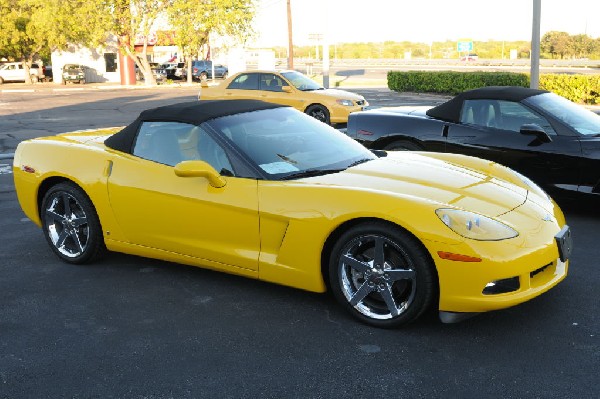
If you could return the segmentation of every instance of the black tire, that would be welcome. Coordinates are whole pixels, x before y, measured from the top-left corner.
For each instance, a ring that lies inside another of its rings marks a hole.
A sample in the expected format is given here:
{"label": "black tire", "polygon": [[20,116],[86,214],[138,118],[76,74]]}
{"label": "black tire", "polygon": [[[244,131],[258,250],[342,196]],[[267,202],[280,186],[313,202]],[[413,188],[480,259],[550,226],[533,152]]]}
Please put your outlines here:
{"label": "black tire", "polygon": [[391,151],[423,151],[424,149],[419,145],[410,141],[404,140],[398,140],[391,143],[384,147],[384,150]]}
{"label": "black tire", "polygon": [[382,328],[393,328],[412,322],[433,305],[437,295],[437,286],[435,268],[427,252],[418,240],[401,228],[382,222],[368,222],[353,227],[342,234],[333,248],[332,255],[329,264],[329,279],[334,296],[353,316],[370,325]]}
{"label": "black tire", "polygon": [[53,186],[44,196],[40,212],[44,234],[47,241],[54,253],[65,262],[73,264],[89,263],[100,258],[106,251],[101,226],[95,209],[91,201],[82,189],[72,183],[65,182]]}
{"label": "black tire", "polygon": [[206,81],[208,78],[208,76],[207,72],[201,72],[199,76],[200,81]]}
{"label": "black tire", "polygon": [[1,76],[0,78],[0,84],[3,84],[4,82],[3,78]]}
{"label": "black tire", "polygon": [[313,104],[306,109],[305,112],[307,115],[311,116],[320,121],[327,124],[330,124],[330,116],[329,112],[326,107],[323,106],[319,104]]}
{"label": "black tire", "polygon": [[222,78],[223,80],[227,79],[228,75],[228,73],[226,72],[224,72]]}

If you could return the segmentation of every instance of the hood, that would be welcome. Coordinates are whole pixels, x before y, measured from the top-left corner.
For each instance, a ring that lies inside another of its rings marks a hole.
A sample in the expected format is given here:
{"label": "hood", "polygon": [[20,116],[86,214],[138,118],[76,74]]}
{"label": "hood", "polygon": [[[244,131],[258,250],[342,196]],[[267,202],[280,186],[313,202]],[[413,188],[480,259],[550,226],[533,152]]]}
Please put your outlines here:
{"label": "hood", "polygon": [[358,100],[362,100],[365,98],[358,94],[352,93],[347,91],[336,89],[324,89],[322,90],[317,90],[306,92],[307,93],[311,93],[319,95],[322,95],[338,99]]}
{"label": "hood", "polygon": [[350,168],[340,173],[321,176],[308,179],[313,183],[348,187],[350,189],[377,191],[393,195],[418,197],[445,206],[464,209],[493,217],[507,213],[523,204],[527,198],[527,190],[503,180],[498,179],[478,171],[416,153],[400,152]]}

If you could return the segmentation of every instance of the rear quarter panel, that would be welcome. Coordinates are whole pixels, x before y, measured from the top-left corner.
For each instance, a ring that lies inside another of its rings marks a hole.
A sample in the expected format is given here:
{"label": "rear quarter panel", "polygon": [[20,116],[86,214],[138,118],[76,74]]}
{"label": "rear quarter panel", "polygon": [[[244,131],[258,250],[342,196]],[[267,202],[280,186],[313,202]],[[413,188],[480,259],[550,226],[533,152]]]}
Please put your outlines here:
{"label": "rear quarter panel", "polygon": [[406,140],[414,142],[428,151],[444,151],[446,141],[443,135],[444,122],[427,117],[413,116],[405,113],[385,111],[367,111],[350,114],[347,129],[347,135],[371,149],[383,149],[389,144],[398,140]]}
{"label": "rear quarter panel", "polygon": [[[104,233],[110,232],[111,238],[118,239],[121,235],[117,224],[112,213],[107,193],[106,183],[110,168],[113,155],[104,150],[104,145],[87,145],[83,143],[74,142],[60,136],[38,139],[20,143],[15,153],[13,168],[15,185],[18,199],[24,212],[36,225],[41,226],[40,207],[45,192],[52,186],[62,181],[71,181],[84,190],[96,208]],[[34,172],[24,171],[25,167]]]}

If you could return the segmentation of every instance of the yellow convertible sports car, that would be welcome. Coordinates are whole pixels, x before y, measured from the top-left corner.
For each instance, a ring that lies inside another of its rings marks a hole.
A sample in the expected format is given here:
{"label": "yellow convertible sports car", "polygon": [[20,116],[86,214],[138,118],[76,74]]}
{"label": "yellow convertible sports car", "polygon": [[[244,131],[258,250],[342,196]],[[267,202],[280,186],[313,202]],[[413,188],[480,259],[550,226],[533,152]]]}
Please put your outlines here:
{"label": "yellow convertible sports car", "polygon": [[363,110],[368,104],[363,96],[346,91],[335,89],[325,89],[318,84],[301,73],[296,71],[248,71],[235,74],[217,86],[209,86],[204,80],[198,98],[202,100],[233,99],[255,99],[293,107],[327,124],[336,123],[347,123],[350,113]]}
{"label": "yellow convertible sports car", "polygon": [[570,230],[559,207],[531,181],[507,168],[481,159],[451,154],[369,151],[340,132],[292,108],[253,100],[186,102],[145,111],[126,128],[75,132],[20,142],[14,156],[14,178],[19,201],[26,215],[42,228],[51,249],[65,262],[79,264],[93,261],[109,250],[208,268],[317,292],[330,290],[343,306],[360,320],[379,327],[399,326],[415,319],[427,309],[436,306],[443,322],[457,321],[472,314],[516,305],[544,293],[566,277],[571,249]]}

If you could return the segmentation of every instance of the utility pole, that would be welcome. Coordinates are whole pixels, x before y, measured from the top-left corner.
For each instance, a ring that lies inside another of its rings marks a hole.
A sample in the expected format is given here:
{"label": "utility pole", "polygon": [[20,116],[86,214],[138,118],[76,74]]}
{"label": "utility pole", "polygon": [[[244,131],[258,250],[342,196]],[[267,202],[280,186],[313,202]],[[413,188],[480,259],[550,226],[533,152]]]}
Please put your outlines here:
{"label": "utility pole", "polygon": [[292,23],[291,4],[291,0],[287,0],[287,9],[288,31],[288,55],[287,68],[291,70],[294,68],[293,61],[293,50],[292,27]]}
{"label": "utility pole", "polygon": [[530,88],[537,89],[539,88],[539,76],[540,54],[540,31],[541,9],[541,0],[533,0],[533,9],[532,32],[530,64],[531,64],[530,77]]}

